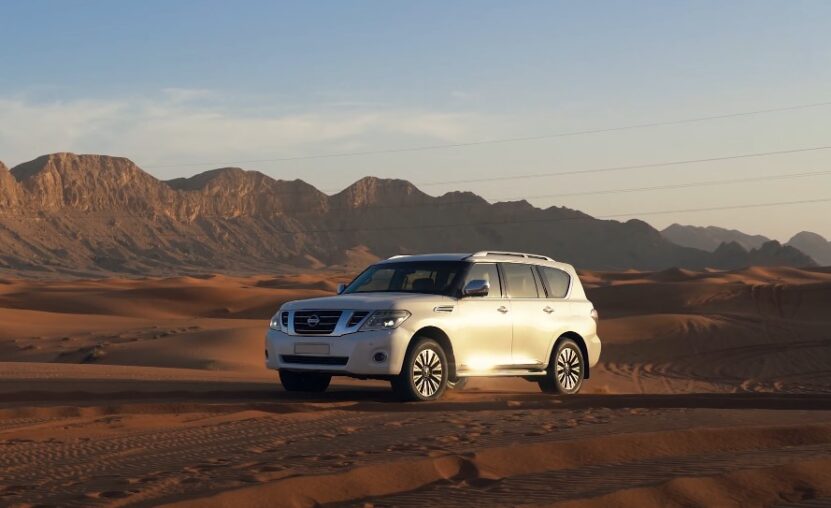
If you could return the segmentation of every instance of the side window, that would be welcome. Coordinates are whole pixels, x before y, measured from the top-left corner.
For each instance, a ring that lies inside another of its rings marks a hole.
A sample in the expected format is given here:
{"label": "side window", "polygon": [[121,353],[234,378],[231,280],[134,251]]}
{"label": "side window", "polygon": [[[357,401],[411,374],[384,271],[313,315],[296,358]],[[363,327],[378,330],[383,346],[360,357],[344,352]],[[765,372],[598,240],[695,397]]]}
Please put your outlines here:
{"label": "side window", "polygon": [[541,267],[544,276],[550,293],[550,298],[564,298],[568,293],[570,282],[570,276],[564,271],[553,268],[545,267]]}
{"label": "side window", "polygon": [[471,267],[465,280],[465,285],[472,280],[486,280],[490,285],[490,289],[486,298],[501,298],[502,294],[498,270],[496,264],[488,263],[474,263]]}
{"label": "side window", "polygon": [[505,263],[501,265],[506,279],[508,294],[510,298],[538,298],[540,295],[535,279],[532,266],[521,264]]}

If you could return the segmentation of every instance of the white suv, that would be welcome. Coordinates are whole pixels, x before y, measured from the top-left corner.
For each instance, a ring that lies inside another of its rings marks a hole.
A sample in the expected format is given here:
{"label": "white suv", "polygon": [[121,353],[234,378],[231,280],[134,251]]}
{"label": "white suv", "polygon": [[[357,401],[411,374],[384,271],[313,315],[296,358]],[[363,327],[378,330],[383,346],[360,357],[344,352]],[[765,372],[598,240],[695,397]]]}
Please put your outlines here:
{"label": "white suv", "polygon": [[597,332],[597,313],[588,299],[573,267],[539,255],[491,251],[472,254],[448,254],[396,256],[370,266],[348,285],[341,285],[337,296],[286,302],[272,318],[265,342],[266,367],[279,370],[282,384],[287,391],[325,391],[333,375],[390,380],[395,392],[408,401],[438,399],[446,389],[475,376],[519,376],[538,383],[543,392],[576,394],[599,358],[601,345]]}

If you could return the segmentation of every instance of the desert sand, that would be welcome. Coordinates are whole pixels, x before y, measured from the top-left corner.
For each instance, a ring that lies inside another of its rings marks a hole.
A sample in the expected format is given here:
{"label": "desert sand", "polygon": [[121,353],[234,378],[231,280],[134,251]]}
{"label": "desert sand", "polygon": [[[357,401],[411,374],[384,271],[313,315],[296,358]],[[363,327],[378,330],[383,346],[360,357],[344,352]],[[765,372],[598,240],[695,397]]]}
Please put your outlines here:
{"label": "desert sand", "polygon": [[269,316],[285,300],[329,294],[350,274],[318,272],[312,274],[84,280],[0,280],[0,506],[63,506],[341,506],[823,506],[831,497],[831,269],[751,268],[737,271],[583,272],[583,280],[601,316],[602,359],[579,397],[541,395],[535,385],[519,379],[476,380],[435,403],[402,404],[394,400],[383,382],[337,379],[328,392],[310,397],[284,393],[262,360],[263,338]]}

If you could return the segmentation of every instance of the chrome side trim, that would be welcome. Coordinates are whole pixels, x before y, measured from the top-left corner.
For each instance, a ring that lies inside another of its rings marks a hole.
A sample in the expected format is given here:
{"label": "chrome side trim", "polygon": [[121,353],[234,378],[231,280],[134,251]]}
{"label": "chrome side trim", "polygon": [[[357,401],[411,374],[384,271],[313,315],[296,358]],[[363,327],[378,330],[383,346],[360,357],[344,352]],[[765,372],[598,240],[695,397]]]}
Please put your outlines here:
{"label": "chrome side trim", "polygon": [[[504,365],[494,365],[488,370],[500,371],[521,370],[534,371],[545,370],[545,365],[541,362],[533,362],[535,363]],[[459,370],[470,371],[476,370],[474,368],[465,364],[459,365]]]}
{"label": "chrome side trim", "polygon": [[464,370],[460,368],[457,373],[460,377],[490,377],[505,376],[509,377],[522,376],[542,376],[546,375],[546,371],[533,369],[526,370],[522,369],[490,370]]}
{"label": "chrome side trim", "polygon": [[454,311],[455,307],[454,305],[440,305],[433,308],[434,313],[435,312],[444,312],[449,313]]}

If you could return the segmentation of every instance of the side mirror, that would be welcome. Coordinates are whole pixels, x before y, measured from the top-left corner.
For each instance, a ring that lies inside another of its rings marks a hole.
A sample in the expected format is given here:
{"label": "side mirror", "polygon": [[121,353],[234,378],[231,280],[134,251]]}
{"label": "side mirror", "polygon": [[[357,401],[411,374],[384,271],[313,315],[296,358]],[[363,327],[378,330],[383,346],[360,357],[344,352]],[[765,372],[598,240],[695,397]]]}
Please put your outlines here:
{"label": "side mirror", "polygon": [[336,289],[338,295],[342,294],[345,290],[347,286],[343,283],[339,283],[337,287],[337,291]]}
{"label": "side mirror", "polygon": [[476,279],[468,282],[463,290],[463,296],[478,296],[480,297],[488,295],[490,287],[490,283],[485,280],[480,279]]}

